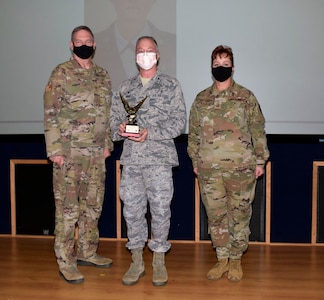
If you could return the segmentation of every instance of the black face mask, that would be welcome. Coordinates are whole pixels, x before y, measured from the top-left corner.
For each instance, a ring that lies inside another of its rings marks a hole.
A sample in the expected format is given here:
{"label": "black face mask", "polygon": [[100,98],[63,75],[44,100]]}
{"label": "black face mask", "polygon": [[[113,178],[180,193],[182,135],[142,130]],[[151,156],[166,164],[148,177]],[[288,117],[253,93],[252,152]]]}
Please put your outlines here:
{"label": "black face mask", "polygon": [[94,51],[94,50],[93,46],[81,45],[83,46],[77,47],[74,46],[73,51],[79,58],[83,59],[87,59],[91,57]]}
{"label": "black face mask", "polygon": [[232,73],[232,67],[228,67],[218,66],[220,67],[212,68],[212,72],[213,76],[214,77],[216,81],[223,82],[229,78],[231,78],[230,77]]}

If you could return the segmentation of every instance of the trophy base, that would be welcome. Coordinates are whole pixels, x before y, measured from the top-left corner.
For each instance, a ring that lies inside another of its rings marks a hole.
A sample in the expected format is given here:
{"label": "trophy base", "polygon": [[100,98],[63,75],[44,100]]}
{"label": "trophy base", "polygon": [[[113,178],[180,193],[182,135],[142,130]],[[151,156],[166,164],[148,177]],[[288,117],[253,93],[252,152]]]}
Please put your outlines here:
{"label": "trophy base", "polygon": [[125,130],[125,132],[121,134],[123,135],[121,136],[130,137],[139,137],[140,135],[139,133],[140,129],[139,131],[139,126],[135,124],[127,124]]}
{"label": "trophy base", "polygon": [[140,134],[138,133],[129,133],[125,132],[121,134],[122,136],[127,137],[140,137]]}

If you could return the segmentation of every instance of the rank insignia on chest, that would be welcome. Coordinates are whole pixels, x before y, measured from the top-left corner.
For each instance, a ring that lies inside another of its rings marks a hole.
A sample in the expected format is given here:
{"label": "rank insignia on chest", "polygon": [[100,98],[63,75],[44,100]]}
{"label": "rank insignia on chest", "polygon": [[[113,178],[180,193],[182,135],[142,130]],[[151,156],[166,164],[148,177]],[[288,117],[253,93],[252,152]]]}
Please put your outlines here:
{"label": "rank insignia on chest", "polygon": [[221,105],[220,101],[215,99],[214,104],[214,108],[216,109],[220,109]]}

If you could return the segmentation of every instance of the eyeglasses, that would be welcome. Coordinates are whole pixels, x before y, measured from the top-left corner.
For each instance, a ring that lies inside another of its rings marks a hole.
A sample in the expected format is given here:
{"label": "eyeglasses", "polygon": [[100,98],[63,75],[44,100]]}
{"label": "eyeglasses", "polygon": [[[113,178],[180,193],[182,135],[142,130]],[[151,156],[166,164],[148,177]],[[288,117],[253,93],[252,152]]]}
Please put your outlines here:
{"label": "eyeglasses", "polygon": [[87,40],[84,42],[80,40],[77,40],[73,42],[74,46],[79,47],[83,45],[89,46],[93,46],[94,42],[93,40]]}

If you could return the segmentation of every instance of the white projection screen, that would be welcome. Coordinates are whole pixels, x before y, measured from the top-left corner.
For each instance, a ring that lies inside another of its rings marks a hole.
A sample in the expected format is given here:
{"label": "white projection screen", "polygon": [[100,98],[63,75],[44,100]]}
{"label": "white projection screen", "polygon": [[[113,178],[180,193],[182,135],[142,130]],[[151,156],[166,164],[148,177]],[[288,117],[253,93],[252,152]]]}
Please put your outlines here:
{"label": "white projection screen", "polygon": [[[160,70],[178,77],[184,92],[188,113],[196,94],[212,84],[210,69],[210,56],[213,49],[220,44],[232,46],[235,65],[234,80],[253,91],[259,101],[266,120],[266,130],[268,134],[304,134],[315,135],[324,133],[324,61],[323,57],[324,53],[324,1],[319,0],[157,0],[25,0],[0,0],[0,61],[1,65],[0,80],[1,99],[0,104],[0,134],[36,134],[43,133],[43,91],[51,71],[59,63],[69,59],[70,54],[68,46],[71,30],[76,26],[82,24],[90,26],[94,32],[97,41],[96,62],[109,70],[115,91],[120,82],[136,72],[133,45],[139,35],[153,35],[157,40],[161,53]],[[125,46],[130,42],[130,48]]]}

